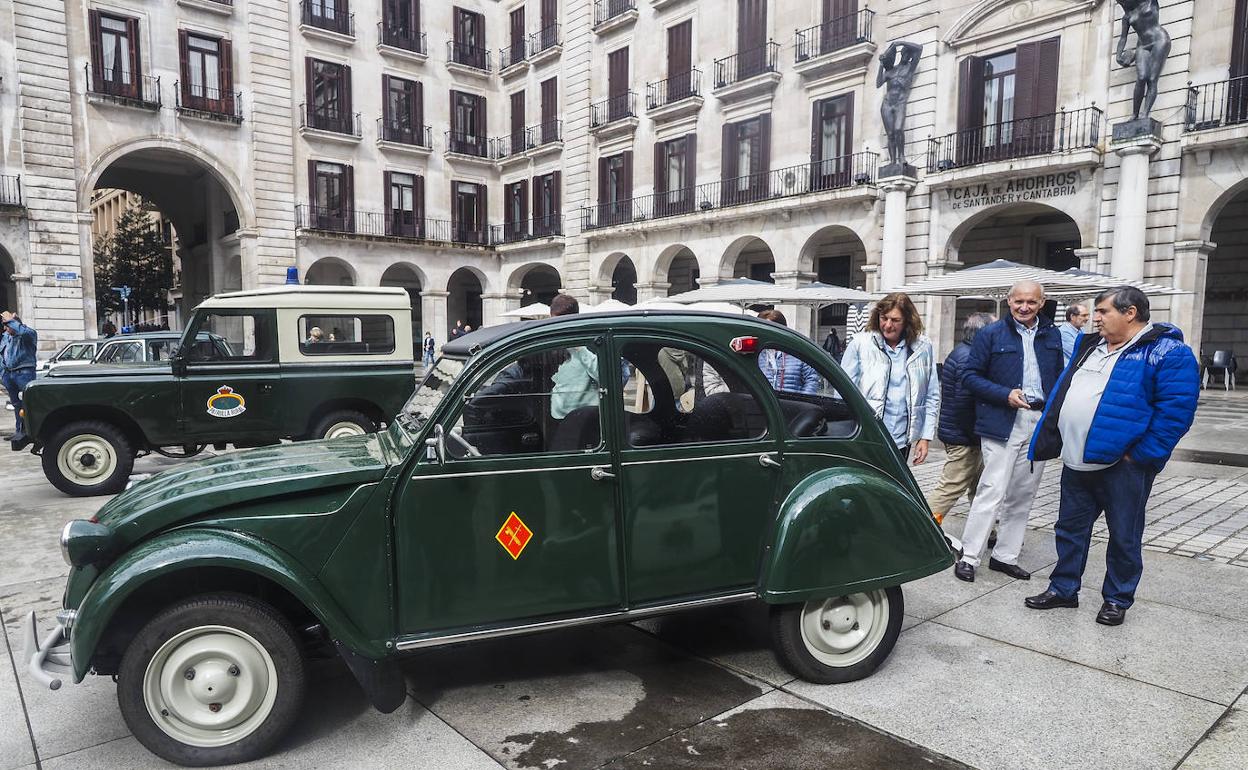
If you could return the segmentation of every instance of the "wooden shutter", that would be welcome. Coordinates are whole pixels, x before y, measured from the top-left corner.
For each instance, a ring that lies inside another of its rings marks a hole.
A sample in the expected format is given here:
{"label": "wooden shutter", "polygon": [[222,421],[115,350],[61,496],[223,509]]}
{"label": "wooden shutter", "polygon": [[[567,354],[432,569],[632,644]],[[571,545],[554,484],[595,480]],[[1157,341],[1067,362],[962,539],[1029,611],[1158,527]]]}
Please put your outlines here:
{"label": "wooden shutter", "polygon": [[970,55],[959,63],[959,72],[957,126],[959,131],[982,127],[984,92],[984,59]]}
{"label": "wooden shutter", "polygon": [[667,142],[656,142],[654,146],[654,190],[657,196],[667,192],[669,188],[667,156],[668,152]]}
{"label": "wooden shutter", "polygon": [[424,141],[423,105],[423,84],[419,81],[415,81],[412,108],[412,118],[417,142],[420,143]]}
{"label": "wooden shutter", "polygon": [[812,104],[811,131],[811,154],[812,172],[823,156],[822,139],[822,128],[824,101],[819,99]]}
{"label": "wooden shutter", "polygon": [[413,212],[415,228],[415,235],[418,237],[424,237],[425,202],[425,178],[417,175],[414,179],[413,208]]}
{"label": "wooden shutter", "polygon": [[541,83],[541,119],[543,126],[543,141],[549,141],[554,140],[553,131],[553,124],[558,120],[558,102],[557,79],[553,77]]}
{"label": "wooden shutter", "polygon": [[180,77],[179,91],[183,104],[189,107],[199,107],[192,94],[189,61],[188,31],[179,29],[178,34],[179,67]]}
{"label": "wooden shutter", "polygon": [[232,44],[230,40],[222,39],[219,42],[219,81],[221,89],[220,98],[222,111],[229,115],[235,115],[235,95],[233,79]]}
{"label": "wooden shutter", "polygon": [[623,154],[623,164],[622,181],[623,193],[621,197],[624,201],[632,198],[633,182],[633,151],[625,151]]}
{"label": "wooden shutter", "polygon": [[535,221],[534,234],[542,234],[542,226],[539,224],[545,216],[544,196],[542,193],[545,177],[534,177],[531,183],[533,192],[532,196],[533,200],[533,210],[532,214]]}
{"label": "wooden shutter", "polygon": [[318,213],[316,209],[317,204],[316,193],[317,180],[316,163],[315,159],[308,159],[308,166],[309,205],[311,216],[309,220],[309,224],[313,223]]}
{"label": "wooden shutter", "polygon": [[1016,48],[1016,69],[1014,103],[1015,123],[1011,142],[1021,153],[1046,152],[1052,148],[1054,129],[1053,114],[1056,110],[1056,104],[1060,38],[1054,37],[1045,40],[1021,44]]}
{"label": "wooden shutter", "polygon": [[383,122],[385,128],[388,129],[395,124],[397,116],[393,114],[392,109],[391,90],[391,76],[383,73],[382,80]]}
{"label": "wooden shutter", "polygon": [[304,113],[301,119],[301,123],[311,123],[311,117],[314,111],[315,97],[315,87],[314,89],[315,76],[314,59],[310,57],[305,57],[305,100]]}
{"label": "wooden shutter", "polygon": [[486,98],[483,96],[475,96],[474,123],[474,128],[477,152],[480,155],[485,155],[487,142],[486,135]]}
{"label": "wooden shutter", "polygon": [[479,218],[477,224],[478,243],[486,243],[488,239],[488,190],[485,184],[479,183],[476,184],[479,209]]}
{"label": "wooden shutter", "polygon": [[689,188],[694,188],[697,184],[697,137],[696,133],[691,133],[685,136],[685,159],[686,179],[683,183],[684,187]]}
{"label": "wooden shutter", "polygon": [[629,47],[624,47],[610,53],[608,60],[608,93],[613,100],[626,94],[629,89]]}
{"label": "wooden shutter", "polygon": [[555,171],[553,174],[552,191],[553,189],[552,200],[552,210],[547,214],[557,220],[561,215],[561,171]]}
{"label": "wooden shutter", "polygon": [[348,133],[353,130],[354,112],[352,106],[352,88],[351,67],[346,65],[340,65],[342,74],[341,82],[343,91],[342,95],[343,111],[342,117],[346,124]]}
{"label": "wooden shutter", "polygon": [[[668,49],[667,74],[669,82],[669,95],[675,87],[670,81],[679,76],[687,74],[692,68],[692,20],[687,20],[668,29],[667,40]],[[685,93],[681,93],[675,97],[680,98]]]}
{"label": "wooden shutter", "polygon": [[600,205],[604,204],[609,200],[608,189],[608,178],[609,158],[603,157],[599,159],[598,170],[598,200]]}
{"label": "wooden shutter", "polygon": [[523,58],[525,49],[525,10],[523,5],[510,13],[510,46],[512,54],[511,62],[514,63]]}
{"label": "wooden shutter", "polygon": [[541,0],[541,23],[543,30],[548,29],[557,23],[557,4],[558,0]]}
{"label": "wooden shutter", "polygon": [[459,125],[457,106],[457,101],[458,91],[451,90],[449,93],[450,117],[451,143],[452,145],[451,152],[458,151],[453,148],[458,140],[457,135],[463,133],[463,127]]}
{"label": "wooden shutter", "polygon": [[519,188],[521,203],[521,225],[524,226],[529,219],[529,191],[527,182],[523,180],[516,183]]}
{"label": "wooden shutter", "polygon": [[353,166],[349,165],[344,165],[344,178],[343,211],[347,232],[354,232],[355,228],[354,221],[354,197]]}
{"label": "wooden shutter", "polygon": [[391,171],[387,170],[383,172],[383,186],[385,221],[385,235],[391,235],[400,234],[395,232],[394,223],[394,212],[392,204],[393,193],[391,185],[392,184]]}
{"label": "wooden shutter", "polygon": [[759,124],[759,134],[760,151],[756,170],[752,168],[752,172],[766,174],[770,169],[771,120],[771,116],[768,112],[758,116]]}
{"label": "wooden shutter", "polygon": [[138,19],[126,18],[127,32],[131,45],[131,89],[134,96],[143,99],[152,99],[153,95],[143,94],[141,47],[139,24]]}
{"label": "wooden shutter", "polygon": [[97,92],[102,90],[102,70],[103,64],[100,19],[99,11],[90,8],[88,12],[89,32],[91,52],[91,89]]}
{"label": "wooden shutter", "polygon": [[465,44],[462,33],[465,26],[465,16],[467,12],[457,7],[453,9],[453,13],[452,40],[454,47],[458,48]]}
{"label": "wooden shutter", "polygon": [[461,215],[460,208],[461,204],[458,196],[457,185],[453,179],[450,183],[451,195],[450,199],[451,203],[451,210],[452,240],[459,240]]}
{"label": "wooden shutter", "polygon": [[421,17],[420,0],[410,0],[411,25],[410,32],[412,39],[419,41],[421,28]]}
{"label": "wooden shutter", "polygon": [[[525,99],[526,93],[522,90],[510,95],[510,120],[512,140],[512,152],[514,153],[524,149],[524,134],[526,118],[525,113]],[[516,146],[517,141],[521,144]]]}
{"label": "wooden shutter", "polygon": [[721,161],[721,179],[729,180],[738,176],[737,167],[737,124],[725,124],[722,128]]}
{"label": "wooden shutter", "polygon": [[[470,15],[473,31],[473,44],[477,49],[481,49],[485,48],[486,43],[484,14],[478,13],[473,13]],[[483,55],[478,51],[474,51],[474,57],[478,57]]]}

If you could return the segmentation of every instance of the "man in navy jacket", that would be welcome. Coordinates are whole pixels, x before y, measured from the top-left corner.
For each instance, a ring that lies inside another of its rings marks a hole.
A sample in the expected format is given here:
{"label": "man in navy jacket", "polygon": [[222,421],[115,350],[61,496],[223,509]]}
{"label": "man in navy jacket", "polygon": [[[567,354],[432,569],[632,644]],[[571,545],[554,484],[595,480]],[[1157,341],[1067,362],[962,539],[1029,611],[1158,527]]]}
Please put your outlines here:
{"label": "man in navy jacket", "polygon": [[971,583],[995,519],[999,519],[998,536],[988,568],[1026,581],[1031,575],[1017,564],[1026,530],[1026,524],[1044,468],[1028,460],[1027,448],[1044,405],[1062,369],[1061,334],[1050,319],[1039,312],[1045,301],[1043,286],[1031,281],[1021,281],[1013,286],[1007,299],[1011,315],[984,328],[973,340],[962,383],[976,398],[975,432],[980,438],[984,467],[962,538],[964,556],[955,566],[955,576]]}
{"label": "man in navy jacket", "polygon": [[1107,291],[1096,299],[1095,314],[1100,334],[1079,336],[1071,362],[1062,375],[1032,441],[1030,456],[1038,461],[1060,457],[1064,463],[1059,515],[1055,530],[1058,559],[1047,590],[1024,601],[1033,610],[1076,606],[1095,521],[1104,512],[1109,532],[1102,606],[1095,620],[1104,625],[1121,625],[1131,604],[1142,573],[1142,535],[1145,524],[1145,508],[1153,480],[1193,421],[1199,393],[1199,368],[1191,349],[1183,342],[1182,332],[1170,324],[1150,323],[1149,299],[1136,288],[1128,286]]}

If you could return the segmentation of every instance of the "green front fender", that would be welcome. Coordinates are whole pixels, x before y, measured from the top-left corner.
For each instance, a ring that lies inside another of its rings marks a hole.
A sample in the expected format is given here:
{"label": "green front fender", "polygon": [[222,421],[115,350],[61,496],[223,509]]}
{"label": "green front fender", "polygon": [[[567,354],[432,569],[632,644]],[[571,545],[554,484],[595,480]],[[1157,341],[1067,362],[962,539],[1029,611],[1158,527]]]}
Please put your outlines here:
{"label": "green front fender", "polygon": [[881,471],[860,465],[822,470],[812,474],[797,485],[782,503],[776,537],[762,573],[762,597],[770,603],[791,603],[894,586],[938,572],[952,564],[954,555],[923,501],[912,496],[908,489]]}
{"label": "green front fender", "polygon": [[168,532],[132,550],[110,566],[93,584],[78,607],[70,638],[75,682],[80,682],[86,675],[98,644],[118,610],[132,593],[154,579],[176,579],[179,571],[205,567],[234,569],[264,578],[286,590],[318,618],[333,638],[363,657],[378,659],[386,656],[384,641],[368,639],[322,586],[313,574],[283,551],[266,542],[242,533],[220,530],[201,529]]}

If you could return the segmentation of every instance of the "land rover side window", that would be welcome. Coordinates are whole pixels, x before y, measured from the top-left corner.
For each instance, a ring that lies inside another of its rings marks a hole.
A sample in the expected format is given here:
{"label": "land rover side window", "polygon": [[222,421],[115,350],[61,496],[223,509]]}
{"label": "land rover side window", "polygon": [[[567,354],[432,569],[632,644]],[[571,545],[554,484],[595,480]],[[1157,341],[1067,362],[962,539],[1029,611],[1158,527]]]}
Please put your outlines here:
{"label": "land rover side window", "polygon": [[100,356],[97,363],[126,363],[142,361],[142,342],[137,340],[114,344],[107,347]]}
{"label": "land rover side window", "polygon": [[149,352],[148,361],[166,361],[172,358],[178,347],[179,342],[175,339],[157,339],[149,342]]}
{"label": "land rover side window", "polygon": [[567,346],[543,350],[518,357],[480,382],[467,397],[461,414],[452,428],[446,444],[450,457],[521,455],[541,453],[585,452],[599,449],[602,443],[600,407],[602,385],[597,352],[586,346]]}
{"label": "land rover side window", "polygon": [[678,345],[646,342],[629,342],[620,350],[623,359],[634,372],[624,388],[624,424],[629,447],[640,447],[749,440],[764,437],[767,429],[764,409],[749,385],[732,369],[720,362],[711,360],[695,350]]}
{"label": "land rover side window", "polygon": [[789,435],[798,438],[845,438],[853,435],[857,428],[857,419],[834,385],[828,365],[777,347],[765,346],[758,355],[757,364],[766,381],[776,393]]}
{"label": "land rover side window", "polygon": [[388,315],[328,315],[316,314],[299,316],[297,330],[301,353],[308,355],[369,355],[394,353],[395,348],[395,334],[393,318]]}
{"label": "land rover side window", "polygon": [[[197,318],[196,336],[188,354],[188,360],[194,362],[261,363],[275,361],[275,330],[272,316],[267,314],[241,314],[207,313]],[[206,332],[209,339],[204,338]]]}

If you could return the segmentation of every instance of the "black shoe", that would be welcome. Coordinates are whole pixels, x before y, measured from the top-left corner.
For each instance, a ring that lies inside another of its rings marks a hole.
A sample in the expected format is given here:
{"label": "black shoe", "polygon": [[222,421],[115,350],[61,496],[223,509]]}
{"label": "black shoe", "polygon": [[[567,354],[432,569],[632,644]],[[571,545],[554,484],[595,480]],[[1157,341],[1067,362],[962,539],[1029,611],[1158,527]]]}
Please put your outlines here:
{"label": "black shoe", "polygon": [[1076,608],[1080,605],[1077,596],[1068,598],[1059,596],[1051,590],[1046,590],[1040,594],[1025,598],[1025,605],[1031,609],[1045,610],[1057,608]]}
{"label": "black shoe", "polygon": [[1010,564],[999,561],[994,558],[990,558],[989,565],[989,569],[1003,573],[1013,578],[1020,580],[1030,580],[1032,574],[1015,564]]}
{"label": "black shoe", "polygon": [[1100,624],[1112,626],[1120,625],[1124,622],[1127,608],[1105,601],[1102,606],[1096,617],[1096,622]]}
{"label": "black shoe", "polygon": [[958,561],[955,565],[954,573],[957,578],[966,582],[974,582],[975,578],[975,567],[964,561]]}
{"label": "black shoe", "polygon": [[991,549],[996,545],[997,541],[997,532],[995,528],[990,532],[987,542],[987,547]]}

